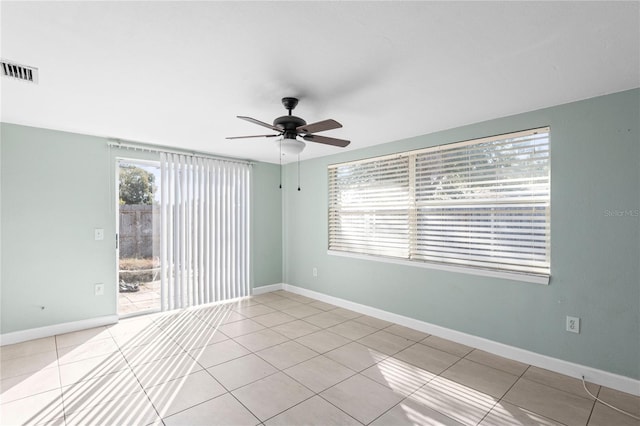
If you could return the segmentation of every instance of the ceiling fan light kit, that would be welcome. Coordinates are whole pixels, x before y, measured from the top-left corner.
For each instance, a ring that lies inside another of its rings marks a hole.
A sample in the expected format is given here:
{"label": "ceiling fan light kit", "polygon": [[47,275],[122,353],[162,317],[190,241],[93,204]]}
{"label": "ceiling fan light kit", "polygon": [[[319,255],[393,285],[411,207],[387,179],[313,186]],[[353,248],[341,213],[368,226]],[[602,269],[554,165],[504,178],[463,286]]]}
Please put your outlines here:
{"label": "ceiling fan light kit", "polygon": [[289,155],[293,155],[291,156],[299,155],[304,149],[306,145],[305,143],[294,138],[284,138],[279,141],[279,147],[282,154]]}

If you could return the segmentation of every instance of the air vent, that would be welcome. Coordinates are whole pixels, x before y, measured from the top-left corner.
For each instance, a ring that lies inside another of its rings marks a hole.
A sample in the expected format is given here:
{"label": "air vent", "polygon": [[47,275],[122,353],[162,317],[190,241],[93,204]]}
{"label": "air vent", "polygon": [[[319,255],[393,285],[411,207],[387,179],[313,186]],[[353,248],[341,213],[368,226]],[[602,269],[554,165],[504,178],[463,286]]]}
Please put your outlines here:
{"label": "air vent", "polygon": [[17,79],[23,81],[34,83],[38,83],[38,68],[26,66],[4,60],[0,60],[2,71],[2,75],[11,78]]}

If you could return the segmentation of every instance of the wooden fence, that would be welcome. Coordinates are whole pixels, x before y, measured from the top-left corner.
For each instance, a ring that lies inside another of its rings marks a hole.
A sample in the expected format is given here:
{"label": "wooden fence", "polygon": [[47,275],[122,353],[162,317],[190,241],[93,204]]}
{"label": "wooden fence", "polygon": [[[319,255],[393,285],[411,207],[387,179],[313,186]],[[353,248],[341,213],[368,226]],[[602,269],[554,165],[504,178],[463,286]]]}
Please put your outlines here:
{"label": "wooden fence", "polygon": [[151,258],[159,255],[160,235],[160,210],[159,206],[151,205],[120,205],[119,214],[119,240],[120,258]]}

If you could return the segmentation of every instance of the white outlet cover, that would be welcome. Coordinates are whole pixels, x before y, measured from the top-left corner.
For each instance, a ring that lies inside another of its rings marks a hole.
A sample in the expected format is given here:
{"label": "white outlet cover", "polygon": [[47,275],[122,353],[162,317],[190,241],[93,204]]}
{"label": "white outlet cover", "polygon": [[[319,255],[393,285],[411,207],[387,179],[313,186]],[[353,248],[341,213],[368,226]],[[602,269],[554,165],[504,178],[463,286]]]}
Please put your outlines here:
{"label": "white outlet cover", "polygon": [[580,331],[580,319],[579,317],[575,317],[567,316],[566,319],[566,331],[572,332],[575,333],[579,333]]}
{"label": "white outlet cover", "polygon": [[98,296],[104,295],[104,284],[95,284],[95,295]]}
{"label": "white outlet cover", "polygon": [[104,229],[100,228],[95,228],[94,231],[94,239],[97,241],[104,240]]}

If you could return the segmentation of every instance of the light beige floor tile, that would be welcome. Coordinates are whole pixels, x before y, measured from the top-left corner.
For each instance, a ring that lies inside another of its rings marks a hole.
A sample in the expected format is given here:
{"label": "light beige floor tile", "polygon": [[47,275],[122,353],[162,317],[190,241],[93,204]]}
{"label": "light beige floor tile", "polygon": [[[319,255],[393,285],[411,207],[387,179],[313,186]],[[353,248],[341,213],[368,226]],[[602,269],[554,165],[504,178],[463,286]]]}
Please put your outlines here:
{"label": "light beige floor tile", "polygon": [[[300,384],[283,373],[280,372],[235,390],[231,393],[256,416],[263,421],[276,415],[286,410],[312,396],[312,392]],[[279,391],[274,392],[275,388]]]}
{"label": "light beige floor tile", "polygon": [[[522,376],[523,378],[561,390],[585,398],[590,398],[588,394],[585,391],[581,380],[540,368],[531,365]],[[600,388],[601,387],[592,383],[586,382],[587,389],[594,395],[598,394]]]}
{"label": "light beige floor tile", "polygon": [[346,319],[352,319],[363,316],[359,313],[348,309],[342,308],[338,308],[331,310],[332,313],[343,317]]}
{"label": "light beige floor tile", "polygon": [[63,405],[60,388],[2,404],[0,408],[0,424],[5,425],[38,424],[44,424],[57,421],[59,419],[64,417]]}
{"label": "light beige floor tile", "polygon": [[120,396],[117,396],[113,399],[101,402],[86,409],[72,412],[67,414],[66,419],[66,426],[72,426],[76,425],[81,426],[128,425],[145,425],[156,424],[160,420],[155,409],[144,392],[137,392],[137,393]]}
{"label": "light beige floor tile", "polygon": [[276,310],[268,306],[261,304],[256,304],[258,305],[242,306],[233,308],[234,311],[247,318],[252,318],[257,316],[264,315],[270,313],[276,312]]}
{"label": "light beige floor tile", "polygon": [[65,413],[69,414],[76,411],[83,410],[96,406],[108,401],[130,394],[142,392],[143,390],[134,374],[129,369],[116,372],[75,383],[62,388],[63,398],[65,406]]}
{"label": "light beige floor tile", "polygon": [[618,408],[626,411],[636,416],[640,416],[640,397],[605,387],[601,387],[599,392],[596,396],[603,401]]}
{"label": "light beige floor tile", "polygon": [[350,343],[350,340],[346,338],[324,330],[322,330],[296,339],[294,340],[306,346],[319,353],[324,353],[344,345]]}
{"label": "light beige floor tile", "polygon": [[206,371],[199,371],[183,377],[157,385],[148,389],[147,393],[152,403],[162,418],[166,417],[192,407],[203,402],[226,393],[224,387],[219,383]]}
{"label": "light beige floor tile", "polygon": [[11,377],[0,381],[0,403],[4,403],[40,393],[60,388],[59,368],[56,366],[23,375]]}
{"label": "light beige floor tile", "polygon": [[296,318],[292,316],[282,312],[275,312],[267,314],[258,316],[252,318],[252,320],[266,327],[273,327],[282,324],[290,322],[296,320]]}
{"label": "light beige floor tile", "polygon": [[373,349],[367,347],[356,342],[353,342],[346,345],[325,353],[324,355],[333,360],[357,372],[364,370],[372,365],[381,361],[388,356]]}
{"label": "light beige floor tile", "polygon": [[280,296],[278,292],[267,292],[269,293],[265,293],[257,295],[251,297],[251,300],[261,303],[265,303],[271,301],[283,300],[285,298],[281,296]]}
{"label": "light beige floor tile", "polygon": [[58,349],[58,361],[60,365],[78,361],[96,356],[107,355],[115,352],[119,352],[120,349],[113,339],[109,336],[107,339],[95,340],[75,346],[62,347]]}
{"label": "light beige floor tile", "polygon": [[62,348],[70,346],[75,346],[92,341],[107,339],[112,337],[106,326],[97,327],[54,336],[55,338],[57,348]]}
{"label": "light beige floor tile", "polygon": [[234,340],[251,351],[255,352],[287,341],[288,338],[270,329],[266,329],[237,337]]}
{"label": "light beige floor tile", "polygon": [[268,376],[277,372],[278,370],[268,363],[259,357],[253,354],[247,355],[207,369],[226,389],[233,390]]}
{"label": "light beige floor tile", "polygon": [[127,331],[127,329],[120,329],[115,332],[110,331],[114,340],[120,348],[126,348],[144,345],[168,338],[165,332],[152,324],[146,327],[145,329],[137,331]]}
{"label": "light beige floor tile", "polygon": [[139,364],[131,367],[133,372],[136,376],[144,389],[202,370],[202,366],[187,354],[180,354],[143,364]]}
{"label": "light beige floor tile", "polygon": [[237,307],[251,306],[254,305],[261,304],[259,300],[255,299],[256,296],[249,296],[232,302],[224,303],[224,306],[230,309],[233,309]]}
{"label": "light beige floor tile", "polygon": [[442,377],[437,377],[408,397],[409,399],[433,409],[461,423],[476,425],[493,407],[498,400],[485,394]]}
{"label": "light beige floor tile", "polygon": [[319,426],[346,426],[351,425],[356,426],[362,424],[319,396],[315,396],[307,400],[270,419],[265,422],[266,426],[287,426],[296,425]]}
{"label": "light beige floor tile", "polygon": [[294,339],[322,330],[318,327],[301,320],[296,320],[291,322],[290,322],[273,327],[271,329],[291,339]]}
{"label": "light beige floor tile", "polygon": [[390,357],[364,370],[361,374],[381,384],[402,395],[409,395],[436,377],[436,375],[406,362]]}
{"label": "light beige floor tile", "polygon": [[216,328],[223,324],[245,319],[247,318],[225,306],[216,305],[216,306],[204,308],[194,311],[194,315],[198,317],[203,321],[215,328]]}
{"label": "light beige floor tile", "polygon": [[503,396],[518,379],[518,376],[512,375],[503,371],[499,370],[477,363],[462,359],[442,373],[441,376],[499,399]]}
{"label": "light beige floor tile", "polygon": [[383,320],[373,317],[364,315],[356,318],[353,320],[361,323],[377,329],[382,329],[392,325],[392,323],[388,321]]}
{"label": "light beige floor tile", "polygon": [[203,347],[189,352],[192,357],[198,361],[203,367],[208,368],[231,360],[248,354],[251,352],[233,340],[230,339],[225,341]]}
{"label": "light beige floor tile", "polygon": [[365,424],[369,423],[388,410],[404,398],[402,396],[362,375],[356,375],[328,389],[320,394],[325,399],[359,421]]}
{"label": "light beige floor tile", "polygon": [[324,356],[320,355],[289,368],[283,371],[313,391],[317,393],[322,391],[357,373],[352,370]]}
{"label": "light beige floor tile", "polygon": [[107,326],[106,327],[110,334],[114,337],[120,334],[126,334],[137,333],[144,334],[148,330],[153,330],[158,328],[149,315],[144,315],[131,318],[121,319],[118,323]]}
{"label": "light beige floor tile", "polygon": [[149,362],[185,353],[184,349],[169,338],[164,338],[144,345],[132,347],[126,347],[121,349],[122,353],[127,361],[131,366],[149,363]]}
{"label": "light beige floor tile", "polygon": [[562,424],[554,421],[545,417],[509,403],[505,401],[500,401],[481,422],[478,426],[509,426],[513,425],[524,426],[562,426]]}
{"label": "light beige floor tile", "polygon": [[318,314],[324,312],[324,311],[313,307],[308,305],[301,305],[295,307],[284,309],[281,311],[287,314],[297,318],[302,318]]}
{"label": "light beige floor tile", "polygon": [[85,380],[123,370],[130,368],[122,354],[116,352],[111,354],[90,358],[72,363],[61,365],[60,370],[61,386],[67,386]]}
{"label": "light beige floor tile", "polygon": [[371,423],[372,426],[462,426],[464,425],[430,408],[420,404],[413,400],[409,399],[405,399]]}
{"label": "light beige floor tile", "polygon": [[[618,426],[636,426],[640,425],[640,420],[619,412],[598,402],[596,402],[589,420],[588,426],[609,426],[613,425]],[[633,410],[627,411],[639,418],[638,414],[633,414]],[[614,404],[610,404],[617,408],[621,408]]]}
{"label": "light beige floor tile", "polygon": [[250,319],[242,320],[221,325],[219,328],[224,334],[232,338],[262,330],[266,328],[261,325],[255,322]]}
{"label": "light beige floor tile", "polygon": [[277,310],[280,310],[289,308],[293,308],[303,306],[303,304],[301,303],[288,298],[284,298],[281,300],[264,302],[265,305]]}
{"label": "light beige floor tile", "polygon": [[377,329],[355,321],[351,320],[346,321],[331,327],[326,330],[347,338],[352,340],[356,340],[376,332]]}
{"label": "light beige floor tile", "polygon": [[293,341],[289,341],[263,350],[256,353],[259,356],[280,370],[285,369],[314,357],[319,354],[305,346]]}
{"label": "light beige floor tile", "polygon": [[343,322],[348,321],[343,317],[338,315],[331,312],[332,311],[322,312],[322,313],[310,316],[303,318],[303,320],[317,326],[321,328],[326,328],[331,327]]}
{"label": "light beige floor tile", "polygon": [[210,327],[210,325],[196,316],[191,314],[183,314],[185,315],[174,317],[169,317],[161,319],[156,319],[155,324],[171,337],[175,337],[187,333],[203,332]]}
{"label": "light beige floor tile", "polygon": [[222,325],[243,320],[248,319],[248,318],[234,311],[230,311],[228,314],[221,319],[215,318],[214,319],[208,318],[205,321],[214,327],[218,327]]}
{"label": "light beige floor tile", "polygon": [[163,419],[165,426],[205,426],[256,425],[261,422],[254,416],[231,395],[227,393],[202,403],[178,413]]}
{"label": "light beige floor tile", "polygon": [[490,367],[498,369],[514,375],[520,376],[526,371],[529,366],[526,364],[495,355],[478,349],[474,349],[469,354],[465,356],[466,359],[489,366]]}
{"label": "light beige floor tile", "polygon": [[547,386],[521,378],[516,383],[504,397],[505,401],[565,424],[570,426],[586,424],[593,406],[593,401]]}
{"label": "light beige floor tile", "polygon": [[359,339],[358,342],[366,346],[388,355],[392,355],[414,344],[414,342],[410,340],[387,332],[383,330],[379,331]]}
{"label": "light beige floor tile", "polygon": [[193,332],[189,332],[173,337],[174,341],[186,351],[188,351],[223,341],[229,338],[221,331],[212,327],[207,327],[203,329]]}
{"label": "light beige floor tile", "polygon": [[300,303],[306,304],[311,303],[316,301],[317,300],[308,297],[293,293],[289,292],[284,292],[286,293],[282,296],[285,297],[289,299],[294,300]]}
{"label": "light beige floor tile", "polygon": [[34,355],[45,352],[54,352],[56,349],[55,337],[47,337],[4,346],[0,346],[0,360],[4,361],[17,358]]}
{"label": "light beige floor tile", "polygon": [[396,358],[414,365],[435,374],[439,374],[459,360],[460,358],[454,355],[418,343],[394,355],[394,358]]}
{"label": "light beige floor tile", "polygon": [[319,301],[314,301],[316,302],[309,303],[308,306],[311,306],[317,309],[319,309],[323,311],[327,311],[332,310],[337,308],[337,306],[325,302]]}
{"label": "light beige floor tile", "polygon": [[396,324],[394,324],[384,329],[384,331],[403,337],[407,339],[412,340],[417,342],[424,339],[430,335],[417,330]]}
{"label": "light beige floor tile", "polygon": [[445,339],[432,335],[431,335],[421,341],[420,343],[443,351],[455,355],[459,357],[463,357],[470,353],[473,349],[473,348]]}
{"label": "light beige floor tile", "polygon": [[0,379],[4,379],[12,377],[19,376],[38,371],[44,369],[58,366],[57,355],[56,351],[41,352],[31,355],[3,360],[0,364]]}

